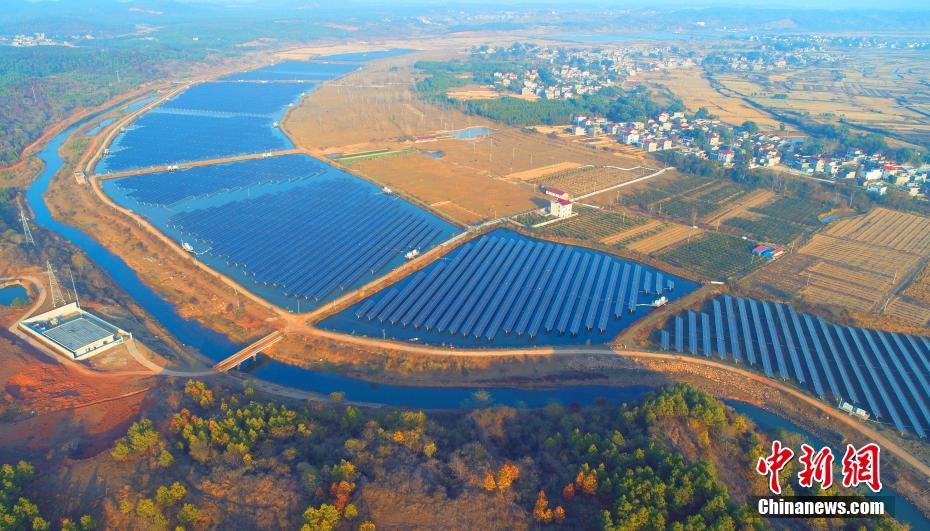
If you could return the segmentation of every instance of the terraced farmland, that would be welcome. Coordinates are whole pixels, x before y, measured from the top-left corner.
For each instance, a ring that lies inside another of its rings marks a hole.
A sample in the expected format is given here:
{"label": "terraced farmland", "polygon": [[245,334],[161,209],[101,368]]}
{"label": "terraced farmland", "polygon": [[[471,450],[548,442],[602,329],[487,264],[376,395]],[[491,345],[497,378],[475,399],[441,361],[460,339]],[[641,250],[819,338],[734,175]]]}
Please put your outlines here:
{"label": "terraced farmland", "polygon": [[925,439],[930,430],[930,342],[927,338],[831,324],[816,316],[797,312],[790,306],[762,301],[725,296],[710,300],[701,312],[688,311],[672,319],[670,328],[660,332],[659,344],[664,349],[697,356],[716,357],[755,368],[771,378],[789,380],[808,389],[822,400],[833,403],[842,400],[864,409],[880,421],[893,426],[899,431],[913,433]]}
{"label": "terraced farmland", "polygon": [[598,342],[608,341],[632,322],[652,309],[651,302],[660,295],[673,299],[692,291],[696,285],[646,266],[587,249],[535,240],[504,230],[498,230],[464,246],[401,282],[324,321],[321,326],[355,334],[461,346],[498,346]]}

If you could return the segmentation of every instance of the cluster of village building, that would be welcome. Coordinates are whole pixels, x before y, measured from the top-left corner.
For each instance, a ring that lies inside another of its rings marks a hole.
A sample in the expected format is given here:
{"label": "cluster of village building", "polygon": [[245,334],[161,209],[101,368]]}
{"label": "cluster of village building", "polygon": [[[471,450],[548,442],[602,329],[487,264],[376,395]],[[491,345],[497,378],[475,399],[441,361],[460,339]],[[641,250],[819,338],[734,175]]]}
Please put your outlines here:
{"label": "cluster of village building", "polygon": [[35,33],[32,35],[18,34],[9,39],[9,44],[14,47],[54,46],[63,44],[50,39],[45,33]]}
{"label": "cluster of village building", "polygon": [[787,139],[775,133],[736,130],[716,119],[687,117],[683,112],[663,112],[646,122],[613,122],[602,116],[575,116],[570,132],[577,136],[611,136],[621,143],[638,147],[648,152],[674,150],[696,157],[713,160],[727,168],[741,161],[751,168],[772,168],[778,166],[794,171],[826,178],[857,180],[870,194],[885,195],[891,187],[896,187],[915,197],[924,198],[930,169],[900,164],[880,153],[866,153],[859,149],[851,149],[839,154],[804,155],[800,139]]}
{"label": "cluster of village building", "polygon": [[[593,94],[608,86],[615,86],[634,76],[639,72],[665,70],[690,67],[696,64],[692,58],[673,53],[671,48],[661,47],[646,49],[627,48],[605,49],[569,49],[557,47],[539,47],[530,45],[520,51],[520,59],[539,66],[532,68],[494,72],[494,85],[498,90],[528,97],[537,97],[547,99],[569,99],[580,95]],[[496,47],[481,47],[472,51],[475,56],[490,56],[504,52],[513,53],[513,48],[507,49]]]}

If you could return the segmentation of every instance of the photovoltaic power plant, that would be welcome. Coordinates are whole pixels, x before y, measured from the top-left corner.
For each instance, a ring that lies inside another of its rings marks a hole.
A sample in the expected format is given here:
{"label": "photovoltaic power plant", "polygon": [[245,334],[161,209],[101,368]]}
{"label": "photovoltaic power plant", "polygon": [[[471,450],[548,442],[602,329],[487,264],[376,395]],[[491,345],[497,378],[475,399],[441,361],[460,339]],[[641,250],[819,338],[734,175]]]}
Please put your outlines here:
{"label": "photovoltaic power plant", "polygon": [[193,167],[179,170],[138,175],[113,180],[114,185],[142,205],[168,207],[180,201],[237,191],[260,185],[292,182],[322,175],[332,168],[307,155],[296,154],[207,166]]}
{"label": "photovoltaic power plant", "polygon": [[382,274],[402,260],[406,253],[415,249],[422,253],[457,232],[454,227],[393,195],[386,194],[373,185],[342,172],[323,178],[309,179],[305,184],[283,191],[224,203],[218,206],[187,211],[173,215],[168,221],[168,227],[205,246],[208,255],[223,260],[227,267],[243,272],[252,282],[273,288],[288,298],[319,302]]}
{"label": "photovoltaic power plant", "polygon": [[223,78],[224,80],[243,81],[259,80],[274,81],[324,81],[344,75],[360,68],[360,64],[352,64],[348,62],[306,61],[289,60],[255,70],[235,73]]}
{"label": "photovoltaic power plant", "polygon": [[710,300],[702,312],[688,311],[674,318],[671,329],[661,331],[659,339],[662,349],[698,356],[713,357],[749,365],[770,377],[787,380],[806,388],[823,400],[855,406],[882,421],[894,425],[899,431],[914,433],[923,438],[930,432],[930,340],[923,337],[832,324],[815,315],[796,312],[791,306],[758,300],[724,296]]}
{"label": "photovoltaic power plant", "polygon": [[100,174],[256,153],[289,149],[294,145],[277,127],[290,103],[297,103],[302,95],[316,86],[314,82],[333,79],[359,68],[359,64],[329,62],[287,61],[266,68],[229,76],[223,80],[198,84],[144,114],[123,130],[109,147],[96,169]]}
{"label": "photovoltaic power plant", "polygon": [[499,230],[468,243],[414,275],[323,322],[322,326],[352,333],[419,341],[434,344],[472,345],[544,344],[598,342],[608,341],[626,326],[652,309],[654,301],[663,297],[670,299],[693,290],[695,285],[644,265],[626,261],[597,251],[531,239],[509,231]]}

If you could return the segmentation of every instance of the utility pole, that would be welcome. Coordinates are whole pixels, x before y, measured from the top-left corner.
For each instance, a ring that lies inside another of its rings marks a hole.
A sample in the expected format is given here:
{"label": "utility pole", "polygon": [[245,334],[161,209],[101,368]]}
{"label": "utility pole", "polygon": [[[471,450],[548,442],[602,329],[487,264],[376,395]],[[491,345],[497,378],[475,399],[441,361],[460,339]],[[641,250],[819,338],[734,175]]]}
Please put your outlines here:
{"label": "utility pole", "polygon": [[47,261],[47,270],[49,278],[50,293],[52,297],[52,304],[54,308],[65,305],[66,301],[63,295],[61,288],[50,261]]}
{"label": "utility pole", "polygon": [[29,226],[28,221],[24,209],[20,205],[20,217],[26,242],[36,246],[31,230]]}
{"label": "utility pole", "polygon": [[78,308],[80,308],[80,303],[78,293],[76,289],[76,286],[73,274],[73,271],[69,265],[69,273],[72,285],[72,287],[74,294],[74,299]]}

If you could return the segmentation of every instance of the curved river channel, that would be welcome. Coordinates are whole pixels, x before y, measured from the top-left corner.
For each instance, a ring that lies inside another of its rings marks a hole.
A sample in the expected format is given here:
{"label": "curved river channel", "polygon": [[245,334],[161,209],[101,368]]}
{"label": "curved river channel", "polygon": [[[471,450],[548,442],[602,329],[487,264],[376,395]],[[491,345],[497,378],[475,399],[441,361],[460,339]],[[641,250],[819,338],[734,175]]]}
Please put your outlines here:
{"label": "curved river channel", "polygon": [[[445,387],[382,385],[344,376],[310,370],[265,359],[249,371],[253,377],[276,384],[321,394],[336,392],[344,393],[346,400],[381,405],[420,409],[450,409],[502,405],[517,407],[540,407],[553,402],[590,404],[598,397],[614,403],[633,401],[652,389],[642,386],[624,387],[573,385],[526,389],[514,387],[497,387],[479,390],[471,387]],[[59,222],[53,218],[43,198],[49,187],[51,179],[63,166],[58,150],[64,142],[82,123],[78,123],[55,137],[37,156],[46,164],[44,170],[27,191],[27,200],[35,215],[36,224],[61,236],[83,251],[102,268],[142,307],[155,318],[178,340],[216,361],[226,358],[240,348],[223,335],[208,329],[193,321],[182,318],[171,304],[142,282],[136,273],[119,257],[109,251],[83,231]],[[758,426],[767,431],[785,430],[800,433],[810,441],[818,441],[815,437],[788,421],[753,405],[736,401],[726,401],[737,411],[751,418]],[[885,490],[895,498],[895,515],[898,520],[911,525],[913,529],[930,529],[930,520],[904,498]]]}

